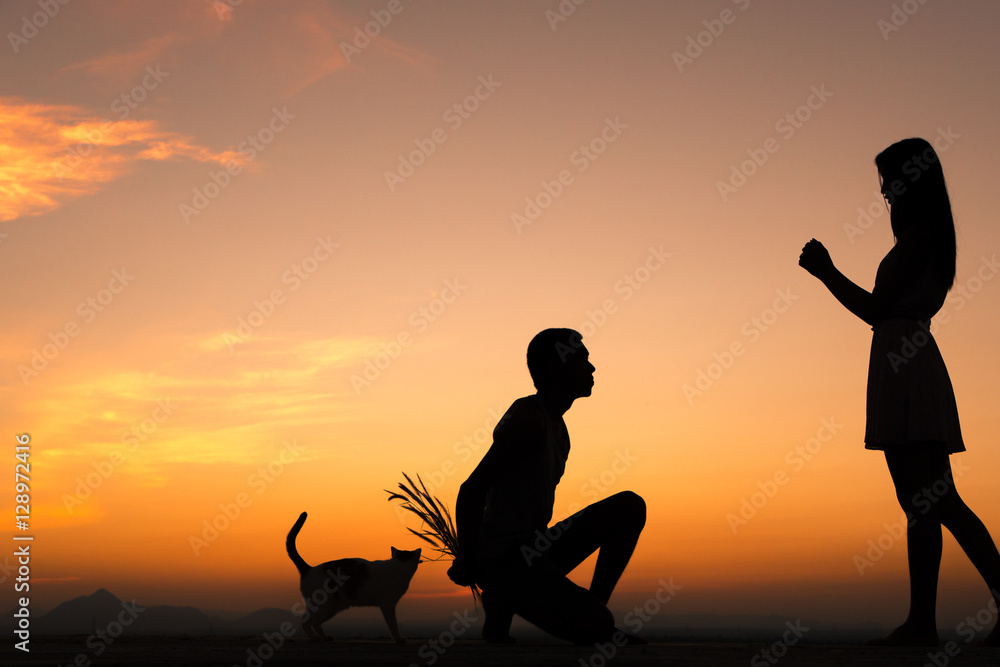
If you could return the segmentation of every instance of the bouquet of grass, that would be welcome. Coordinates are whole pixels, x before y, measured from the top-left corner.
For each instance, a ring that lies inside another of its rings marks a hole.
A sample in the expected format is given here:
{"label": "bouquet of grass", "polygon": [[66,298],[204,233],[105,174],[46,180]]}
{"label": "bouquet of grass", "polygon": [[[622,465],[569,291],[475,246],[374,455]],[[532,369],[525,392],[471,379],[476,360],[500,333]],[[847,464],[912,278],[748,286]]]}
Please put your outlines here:
{"label": "bouquet of grass", "polygon": [[[385,491],[389,494],[388,501],[399,500],[401,507],[419,517],[422,523],[420,531],[407,527],[408,531],[432,546],[439,556],[428,560],[456,559],[458,552],[457,532],[452,517],[444,503],[429,492],[419,475],[417,475],[418,487],[406,473],[402,473],[407,483],[398,484],[400,492]],[[481,592],[477,585],[473,584],[471,590],[476,604],[481,603]]]}

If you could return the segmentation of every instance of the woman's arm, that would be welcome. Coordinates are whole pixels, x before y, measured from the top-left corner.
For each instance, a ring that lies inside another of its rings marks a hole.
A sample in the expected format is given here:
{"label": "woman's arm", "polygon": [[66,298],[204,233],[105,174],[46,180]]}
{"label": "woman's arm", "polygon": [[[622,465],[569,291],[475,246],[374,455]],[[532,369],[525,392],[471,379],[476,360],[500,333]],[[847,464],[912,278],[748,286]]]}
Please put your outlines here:
{"label": "woman's arm", "polygon": [[884,309],[881,299],[877,299],[873,294],[855,284],[835,267],[827,250],[818,240],[812,239],[804,246],[798,264],[823,282],[836,299],[852,313],[868,324],[873,326],[880,318],[880,314]]}

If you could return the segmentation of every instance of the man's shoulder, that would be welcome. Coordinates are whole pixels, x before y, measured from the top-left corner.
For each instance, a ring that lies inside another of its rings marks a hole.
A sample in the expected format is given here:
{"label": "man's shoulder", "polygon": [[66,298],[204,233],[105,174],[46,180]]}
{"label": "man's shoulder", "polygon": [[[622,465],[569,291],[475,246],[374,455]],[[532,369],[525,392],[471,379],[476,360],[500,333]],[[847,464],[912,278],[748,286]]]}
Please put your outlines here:
{"label": "man's shoulder", "polygon": [[544,412],[538,400],[536,395],[529,395],[518,399],[513,402],[496,426],[495,434],[500,434],[507,431],[520,432],[544,430],[545,420]]}

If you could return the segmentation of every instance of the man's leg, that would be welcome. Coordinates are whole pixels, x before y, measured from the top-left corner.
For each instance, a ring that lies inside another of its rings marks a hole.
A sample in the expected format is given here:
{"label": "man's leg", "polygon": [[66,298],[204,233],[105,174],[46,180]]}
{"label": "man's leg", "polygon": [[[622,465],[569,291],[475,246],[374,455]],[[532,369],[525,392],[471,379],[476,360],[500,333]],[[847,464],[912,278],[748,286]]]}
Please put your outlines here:
{"label": "man's leg", "polygon": [[[566,574],[574,569],[596,550],[600,550],[589,592],[606,606],[620,577],[628,564],[645,523],[646,512],[645,501],[632,491],[624,491],[591,505],[553,526],[549,531],[552,546],[537,559],[562,574]],[[559,534],[555,537],[554,532],[558,526]]]}
{"label": "man's leg", "polygon": [[[511,614],[516,613],[552,635],[576,643],[587,644],[610,641],[615,630],[613,616],[606,605],[615,586],[628,563],[645,522],[645,503],[636,493],[625,491],[593,504],[549,528],[546,534],[550,545],[539,552],[537,543],[529,550],[511,558],[502,566],[493,569],[487,581],[483,581],[486,618],[483,634],[488,641],[506,641]],[[589,591],[575,584],[565,576],[599,548],[600,552]]]}
{"label": "man's leg", "polygon": [[[495,594],[483,590],[482,600],[484,615],[482,634],[484,640],[489,643],[514,643],[514,639],[509,634],[514,612],[510,602],[502,591]],[[496,587],[490,589],[496,591]]]}
{"label": "man's leg", "polygon": [[494,604],[508,605],[512,611],[551,635],[574,643],[587,645],[611,640],[615,631],[613,615],[603,603],[591,592],[577,585],[560,573],[541,563],[528,566],[522,562],[511,568],[494,582]]}

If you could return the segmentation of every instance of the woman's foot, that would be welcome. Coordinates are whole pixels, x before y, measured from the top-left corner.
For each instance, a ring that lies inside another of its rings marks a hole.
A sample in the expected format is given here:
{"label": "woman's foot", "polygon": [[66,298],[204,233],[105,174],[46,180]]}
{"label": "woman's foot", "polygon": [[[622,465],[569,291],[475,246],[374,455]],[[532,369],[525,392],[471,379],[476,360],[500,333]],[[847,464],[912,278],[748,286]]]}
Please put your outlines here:
{"label": "woman's foot", "polygon": [[934,647],[940,644],[936,628],[930,627],[923,627],[919,628],[914,624],[906,622],[885,636],[877,639],[870,640],[865,642],[865,646],[907,646]]}

